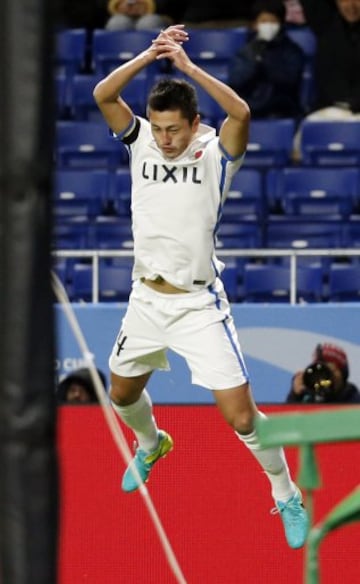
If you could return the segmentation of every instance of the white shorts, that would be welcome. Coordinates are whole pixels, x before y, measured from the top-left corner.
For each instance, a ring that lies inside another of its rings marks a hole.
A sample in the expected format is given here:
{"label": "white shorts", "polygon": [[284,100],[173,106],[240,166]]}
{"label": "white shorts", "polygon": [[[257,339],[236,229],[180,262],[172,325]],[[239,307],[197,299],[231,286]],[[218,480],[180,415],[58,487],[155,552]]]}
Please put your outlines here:
{"label": "white shorts", "polygon": [[167,348],[184,357],[191,371],[193,383],[211,389],[218,390],[236,387],[248,382],[248,375],[227,298],[221,280],[217,279],[215,284],[207,289],[194,292],[174,294],[166,294],[155,291],[139,281],[135,282],[130,296],[128,308],[123,320],[109,360],[110,370],[117,375],[127,377],[139,376],[157,369],[170,370],[166,354]]}

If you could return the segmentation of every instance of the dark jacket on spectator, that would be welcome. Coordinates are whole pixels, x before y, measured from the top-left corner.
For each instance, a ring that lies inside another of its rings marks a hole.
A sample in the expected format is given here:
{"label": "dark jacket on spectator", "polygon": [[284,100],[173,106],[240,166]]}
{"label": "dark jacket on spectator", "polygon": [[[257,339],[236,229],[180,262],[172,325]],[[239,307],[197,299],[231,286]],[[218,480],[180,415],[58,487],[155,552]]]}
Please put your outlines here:
{"label": "dark jacket on spectator", "polygon": [[348,103],[352,111],[360,112],[360,21],[351,24],[343,19],[334,2],[327,0],[301,0],[307,23],[317,37],[317,51],[315,59],[315,77],[317,89],[317,95],[315,109],[319,109],[339,103]]}
{"label": "dark jacket on spectator", "polygon": [[255,37],[239,50],[231,62],[229,68],[229,85],[242,97],[246,100],[250,107],[253,117],[276,117],[299,116],[303,113],[300,103],[300,90],[305,57],[301,48],[289,38],[282,27],[273,40],[269,41],[261,40]]}
{"label": "dark jacket on spectator", "polygon": [[[350,382],[346,382],[342,390],[335,394],[335,393],[328,396],[326,400],[322,403],[332,403],[336,404],[343,403],[360,403],[360,393],[358,389],[354,384]],[[286,402],[289,403],[313,403],[314,401],[312,393],[309,390],[299,395],[297,394],[291,389],[287,397]]]}

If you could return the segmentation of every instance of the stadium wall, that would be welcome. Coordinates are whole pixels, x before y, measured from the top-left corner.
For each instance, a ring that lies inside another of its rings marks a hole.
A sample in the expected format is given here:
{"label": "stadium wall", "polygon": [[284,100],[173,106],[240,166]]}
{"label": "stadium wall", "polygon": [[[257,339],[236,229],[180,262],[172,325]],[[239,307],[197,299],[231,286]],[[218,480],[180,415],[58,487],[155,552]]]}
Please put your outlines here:
{"label": "stadium wall", "polygon": [[[350,364],[350,379],[360,386],[360,344],[359,340],[360,320],[360,302],[351,304],[310,304],[291,306],[287,304],[265,305],[241,304],[233,306],[233,315],[250,375],[254,394],[258,403],[283,403],[286,397],[293,373],[310,363],[313,350],[318,343],[324,341],[337,343],[347,352]],[[96,365],[107,374],[108,368],[108,356],[118,331],[126,306],[122,304],[100,304],[78,304],[73,306]],[[150,381],[149,388],[155,403],[213,403],[211,393],[202,387],[191,385],[189,370],[183,360],[169,351],[170,372],[156,372]],[[84,364],[83,359],[61,308],[56,306],[57,336],[57,348],[56,369],[59,377]]]}
{"label": "stadium wall", "polygon": [[[290,550],[285,542],[279,517],[269,513],[273,505],[268,482],[255,461],[222,420],[214,405],[156,405],[155,411],[159,424],[173,434],[174,451],[154,468],[148,488],[188,584],[304,584],[304,550]],[[125,494],[120,490],[120,482],[125,466],[107,428],[99,406],[63,406],[59,408],[58,442],[61,476],[61,512],[59,584],[174,584],[176,580],[169,568],[147,510],[139,493]],[[316,451],[323,485],[315,492],[314,516],[317,522],[357,484],[360,453],[358,442],[317,446]],[[337,530],[326,538],[320,548],[321,583],[326,584],[353,584],[360,581],[360,565],[358,560],[359,522]],[[287,455],[293,474],[297,475],[298,453],[297,448],[288,448]],[[264,412],[293,411],[294,406],[263,406]],[[125,429],[126,436],[130,440],[129,430]]]}

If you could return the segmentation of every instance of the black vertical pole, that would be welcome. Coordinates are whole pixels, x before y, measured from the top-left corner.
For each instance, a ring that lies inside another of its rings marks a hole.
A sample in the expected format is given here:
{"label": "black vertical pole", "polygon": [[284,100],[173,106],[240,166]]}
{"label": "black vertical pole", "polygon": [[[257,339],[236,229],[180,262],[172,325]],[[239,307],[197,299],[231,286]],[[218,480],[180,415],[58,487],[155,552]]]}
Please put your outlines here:
{"label": "black vertical pole", "polygon": [[0,105],[0,583],[5,584],[56,584],[58,486],[55,438],[56,428],[56,409],[54,395],[54,331],[50,271],[52,146],[53,142],[52,68],[53,23],[51,14],[53,3],[46,0],[3,0],[0,24],[0,68],[1,74]]}

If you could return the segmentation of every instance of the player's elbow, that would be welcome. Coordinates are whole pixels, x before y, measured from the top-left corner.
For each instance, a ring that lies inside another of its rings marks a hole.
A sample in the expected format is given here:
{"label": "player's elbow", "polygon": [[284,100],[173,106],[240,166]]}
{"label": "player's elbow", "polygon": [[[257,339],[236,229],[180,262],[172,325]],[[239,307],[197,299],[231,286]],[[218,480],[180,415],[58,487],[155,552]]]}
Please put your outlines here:
{"label": "player's elbow", "polygon": [[251,111],[249,106],[245,100],[241,99],[237,109],[237,116],[236,116],[241,122],[245,123],[249,123],[251,118]]}
{"label": "player's elbow", "polygon": [[104,82],[102,81],[101,81],[96,84],[96,85],[93,90],[93,96],[96,103],[99,104],[106,102],[108,100],[108,96],[106,90],[104,86]]}

